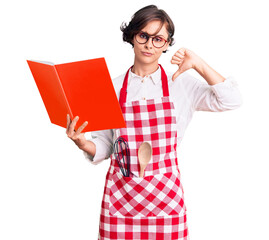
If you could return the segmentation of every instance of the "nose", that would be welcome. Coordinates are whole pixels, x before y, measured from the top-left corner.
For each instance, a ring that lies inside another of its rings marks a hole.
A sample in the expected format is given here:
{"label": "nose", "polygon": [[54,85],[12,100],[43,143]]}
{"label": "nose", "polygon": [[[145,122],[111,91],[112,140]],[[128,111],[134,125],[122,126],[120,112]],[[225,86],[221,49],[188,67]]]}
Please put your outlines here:
{"label": "nose", "polygon": [[147,42],[145,44],[145,48],[150,49],[154,48],[153,47],[152,40],[150,37]]}

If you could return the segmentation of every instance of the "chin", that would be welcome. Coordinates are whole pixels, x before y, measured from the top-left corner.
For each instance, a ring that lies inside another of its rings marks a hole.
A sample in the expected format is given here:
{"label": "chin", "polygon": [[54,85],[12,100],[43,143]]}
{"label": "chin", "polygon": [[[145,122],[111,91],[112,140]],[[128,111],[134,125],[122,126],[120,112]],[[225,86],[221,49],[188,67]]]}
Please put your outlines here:
{"label": "chin", "polygon": [[147,57],[143,56],[141,57],[140,57],[136,60],[140,60],[138,61],[145,64],[152,64],[156,62],[158,62],[158,58],[157,60],[156,58],[152,56],[153,57]]}

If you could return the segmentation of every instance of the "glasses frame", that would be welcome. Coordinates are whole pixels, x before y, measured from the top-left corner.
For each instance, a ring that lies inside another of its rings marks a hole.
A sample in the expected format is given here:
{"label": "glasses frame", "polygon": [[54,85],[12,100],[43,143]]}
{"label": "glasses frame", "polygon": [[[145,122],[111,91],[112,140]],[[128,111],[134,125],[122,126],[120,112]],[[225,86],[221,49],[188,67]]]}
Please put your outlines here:
{"label": "glasses frame", "polygon": [[[161,48],[165,46],[165,44],[169,41],[165,39],[164,38],[157,35],[150,35],[145,32],[141,31],[136,34],[135,35],[135,41],[136,39],[137,43],[142,44],[146,44],[151,37],[152,43],[152,44],[155,48]],[[166,42],[162,45],[164,46],[158,47],[156,47],[154,44],[153,38],[154,39],[155,38],[160,38],[164,40]],[[142,33],[143,33],[146,37],[147,38],[146,41],[147,42],[141,43],[137,40],[137,36]]]}

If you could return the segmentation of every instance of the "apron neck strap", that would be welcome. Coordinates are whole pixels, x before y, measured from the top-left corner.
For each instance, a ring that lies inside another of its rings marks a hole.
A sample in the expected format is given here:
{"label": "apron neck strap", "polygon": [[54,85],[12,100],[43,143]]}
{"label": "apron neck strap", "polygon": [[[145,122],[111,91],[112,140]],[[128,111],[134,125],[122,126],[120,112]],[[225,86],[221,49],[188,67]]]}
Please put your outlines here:
{"label": "apron neck strap", "polygon": [[[134,66],[131,66],[128,70],[125,76],[122,87],[120,92],[120,96],[119,101],[121,107],[126,101],[127,97],[127,93],[128,77],[130,69]],[[163,95],[164,97],[169,96],[168,82],[166,73],[165,72],[162,66],[159,64],[161,71],[161,77],[162,83]]]}

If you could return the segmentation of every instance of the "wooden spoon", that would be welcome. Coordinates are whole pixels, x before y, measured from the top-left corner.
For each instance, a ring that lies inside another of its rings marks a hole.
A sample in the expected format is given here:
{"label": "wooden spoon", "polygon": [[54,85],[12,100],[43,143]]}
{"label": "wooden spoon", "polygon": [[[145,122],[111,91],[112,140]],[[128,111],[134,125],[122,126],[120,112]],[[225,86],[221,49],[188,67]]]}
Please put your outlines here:
{"label": "wooden spoon", "polygon": [[152,156],[152,149],[151,145],[147,142],[143,142],[140,146],[138,150],[138,158],[140,166],[140,177],[143,177],[144,173],[144,171],[146,167]]}

